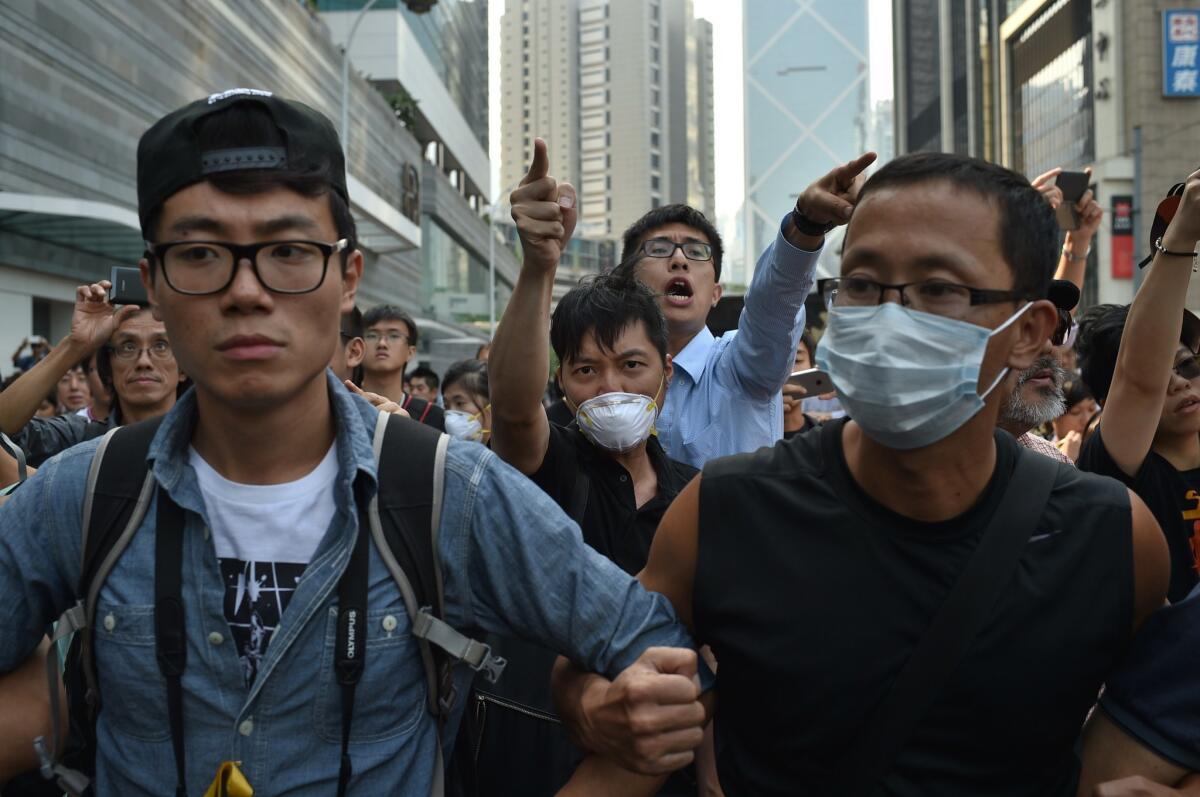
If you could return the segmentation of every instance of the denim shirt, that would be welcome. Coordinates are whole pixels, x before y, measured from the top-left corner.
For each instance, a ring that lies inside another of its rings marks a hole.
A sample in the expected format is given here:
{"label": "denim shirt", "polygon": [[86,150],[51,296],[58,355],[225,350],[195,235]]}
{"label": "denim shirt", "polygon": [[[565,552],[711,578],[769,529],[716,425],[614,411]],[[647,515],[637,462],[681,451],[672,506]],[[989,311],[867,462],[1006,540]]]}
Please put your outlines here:
{"label": "denim shirt", "polygon": [[[347,391],[330,375],[339,467],[335,514],[272,638],[254,684],[247,688],[223,611],[224,588],[196,477],[186,458],[196,414],[195,392],[188,392],[165,418],[148,454],[157,480],[186,512],[183,593],[187,633],[187,668],[182,678],[188,794],[202,795],[222,761],[237,760],[257,794],[329,795],[335,793],[340,754],[341,700],[333,669],[336,628],[336,587],[358,531],[355,497],[365,500],[377,490],[377,474],[370,441],[377,410]],[[458,629],[479,629],[531,639],[611,678],[651,645],[693,646],[666,598],[643,590],[634,579],[583,543],[580,531],[543,492],[480,445],[454,440],[448,447],[439,542],[444,571],[447,620]],[[102,706],[97,725],[96,781],[99,794],[162,795],[174,792],[175,772],[165,701],[165,683],[155,660],[153,559],[155,503],[100,591],[96,608],[95,651]],[[351,741],[351,795],[428,795],[436,764],[436,722],[427,710],[423,668],[401,595],[372,544],[369,567],[366,664],[355,702]],[[49,462],[0,508],[0,672],[10,671],[31,654],[51,622],[74,601],[81,560],[80,521],[86,475],[98,441],[75,446]],[[461,716],[461,700],[443,736],[447,752]],[[470,671],[460,666],[459,694],[466,694]]]}
{"label": "denim shirt", "polygon": [[810,252],[793,247],[782,234],[782,224],[776,239],[759,257],[737,329],[715,338],[706,326],[672,359],[675,369],[656,427],[661,442],[670,457],[701,469],[711,459],[771,446],[783,435],[782,388],[793,366],[796,349],[805,325],[804,301],[811,290],[820,250]]}

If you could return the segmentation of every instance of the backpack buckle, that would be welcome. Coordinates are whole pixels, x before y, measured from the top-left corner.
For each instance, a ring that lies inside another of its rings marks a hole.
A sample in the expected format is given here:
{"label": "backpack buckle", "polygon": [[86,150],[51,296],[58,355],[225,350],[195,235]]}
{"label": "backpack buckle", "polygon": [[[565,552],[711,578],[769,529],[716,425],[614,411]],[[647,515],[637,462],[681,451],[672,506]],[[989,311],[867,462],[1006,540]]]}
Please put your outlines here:
{"label": "backpack buckle", "polygon": [[482,672],[484,676],[490,683],[495,684],[501,676],[507,665],[507,661],[504,657],[492,655],[490,646],[484,645],[486,651],[484,656],[478,667],[474,668],[476,672]]}

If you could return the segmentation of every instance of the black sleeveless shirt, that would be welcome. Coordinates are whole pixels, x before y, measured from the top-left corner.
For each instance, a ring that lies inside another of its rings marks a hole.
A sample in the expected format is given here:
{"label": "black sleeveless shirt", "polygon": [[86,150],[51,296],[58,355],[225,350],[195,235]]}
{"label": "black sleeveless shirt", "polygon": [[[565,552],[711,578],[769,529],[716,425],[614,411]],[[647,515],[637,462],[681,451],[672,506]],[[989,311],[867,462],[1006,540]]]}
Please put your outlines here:
{"label": "black sleeveless shirt", "polygon": [[[834,422],[765,450],[708,463],[701,482],[699,544],[693,603],[695,637],[712,647],[718,662],[715,736],[720,780],[726,795],[838,795],[837,763],[857,738],[863,722],[885,695],[972,553],[991,515],[997,511],[1018,457],[1040,455],[1022,450],[1007,433],[996,431],[996,472],[975,506],[955,520],[924,524],[894,513],[869,497],[851,477],[842,448],[844,422]],[[1122,484],[1062,465],[1049,500],[1019,562],[1009,588],[875,793],[879,795],[1074,795],[1079,770],[1074,743],[1104,679],[1128,644],[1134,615],[1130,503]]]}

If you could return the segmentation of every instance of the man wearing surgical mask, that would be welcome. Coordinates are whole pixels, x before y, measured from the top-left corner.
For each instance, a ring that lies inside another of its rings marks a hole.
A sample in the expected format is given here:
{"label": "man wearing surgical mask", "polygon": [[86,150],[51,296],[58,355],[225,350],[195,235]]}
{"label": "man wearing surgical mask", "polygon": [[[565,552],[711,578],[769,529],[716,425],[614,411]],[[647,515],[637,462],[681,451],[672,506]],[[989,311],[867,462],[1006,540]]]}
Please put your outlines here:
{"label": "man wearing surgical mask", "polygon": [[[668,458],[653,431],[671,373],[666,321],[652,292],[632,277],[600,276],[584,282],[561,298],[551,317],[550,308],[555,271],[576,222],[575,189],[548,176],[546,145],[538,138],[529,173],[512,195],[512,211],[524,249],[523,267],[490,350],[492,450],[543,488],[581,527],[584,541],[633,575],[644,567],[656,527],[671,501],[697,470]],[[555,654],[511,639],[489,639],[495,651],[509,660],[503,682],[476,691],[476,699],[486,706],[477,762],[479,783],[504,784],[506,794],[553,795],[568,780],[583,754],[571,745],[560,725],[530,716],[536,712],[553,715],[548,682]],[[549,423],[542,401],[549,359],[548,336],[560,366],[554,375],[576,419],[568,428]],[[695,794],[686,777],[681,774],[664,794]]]}
{"label": "man wearing surgical mask", "polygon": [[[1162,532],[1142,500],[1118,482],[1086,474],[1022,448],[996,425],[1006,374],[1029,368],[1056,326],[1055,306],[1046,299],[1054,262],[1055,216],[1024,177],[996,165],[951,154],[921,153],[900,157],[877,171],[862,187],[846,234],[840,276],[820,284],[830,314],[816,363],[829,374],[850,417],[752,454],[710,461],[664,516],[640,581],[669,598],[698,643],[710,645],[719,663],[715,691],[700,698],[716,717],[717,774],[728,794],[1075,795],[1079,774],[1077,735],[1105,679],[1142,623],[1164,600],[1170,564]],[[556,669],[555,693],[563,716],[588,747],[651,774],[679,752],[669,711],[602,679],[580,674],[564,661]],[[579,771],[593,777],[578,793],[610,793],[613,774],[597,756]],[[643,729],[661,723],[662,737],[648,739]]]}

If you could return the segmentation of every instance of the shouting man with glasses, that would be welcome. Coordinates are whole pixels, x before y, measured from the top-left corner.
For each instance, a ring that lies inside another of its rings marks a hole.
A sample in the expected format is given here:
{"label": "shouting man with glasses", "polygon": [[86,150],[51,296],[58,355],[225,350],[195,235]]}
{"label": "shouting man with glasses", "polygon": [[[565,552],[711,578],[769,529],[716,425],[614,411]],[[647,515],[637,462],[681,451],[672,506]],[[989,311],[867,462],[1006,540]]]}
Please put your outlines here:
{"label": "shouting man with glasses", "polygon": [[[547,496],[484,447],[447,438],[407,419],[383,415],[329,372],[341,315],[351,309],[364,265],[350,209],[343,153],[331,121],[310,107],[257,90],[237,89],[196,101],[161,118],[142,136],[138,148],[139,215],[150,250],[139,265],[154,316],[161,319],[194,385],[161,420],[114,431],[105,441],[80,445],[43,466],[0,510],[0,670],[7,674],[32,655],[53,619],[68,609],[67,625],[90,627],[82,657],[90,712],[78,717],[91,730],[96,794],[203,794],[212,781],[241,774],[255,792],[306,795],[442,794],[444,750],[454,740],[474,672],[498,676],[504,664],[457,629],[525,637],[612,677],[669,647],[671,681],[683,681],[698,712],[697,655],[668,603],[586,546],[577,528]],[[113,532],[124,548],[111,548],[95,578],[82,579],[82,519],[112,494],[87,490],[90,473],[103,483],[140,466],[134,499],[145,515]],[[32,751],[32,736],[7,731],[28,722],[0,700],[0,749]],[[79,778],[50,758],[42,761],[78,790]],[[660,668],[642,664],[644,680],[658,681]]]}
{"label": "shouting man with glasses", "polygon": [[[172,408],[185,377],[174,357],[163,324],[147,311],[131,305],[116,310],[107,301],[108,280],[78,288],[70,333],[49,354],[0,394],[0,430],[10,435],[25,452],[29,464],[36,467],[54,455],[84,441],[99,437],[112,428],[163,415]],[[76,413],[47,418],[33,417],[42,396],[76,363],[87,360],[93,355],[99,381],[116,399],[104,420],[94,420]]]}
{"label": "shouting man with glasses", "polygon": [[[1046,296],[1053,266],[1055,223],[1052,212],[1025,178],[996,165],[952,155],[925,153],[896,158],[865,183],[847,231],[840,277],[821,283],[830,318],[815,359],[833,381],[850,417],[755,453],[711,462],[674,502],[655,535],[642,583],[668,596],[699,643],[710,645],[719,666],[712,696],[717,772],[726,794],[1074,795],[1080,772],[1075,743],[1107,673],[1119,660],[1142,621],[1162,603],[1168,576],[1167,551],[1155,519],[1136,495],[1111,479],[1097,478],[1023,449],[995,426],[1005,375],[1029,367],[1049,337],[1058,316]],[[670,736],[680,723],[653,701],[624,699],[599,677],[579,675],[561,659],[555,673],[558,704],[587,745],[647,774],[662,772],[679,749]],[[607,793],[604,759],[590,763],[591,793]],[[670,728],[648,740],[645,728]]]}
{"label": "shouting man with glasses", "polygon": [[862,173],[877,157],[871,152],[837,168],[808,187],[781,224],[776,238],[759,258],[737,329],[716,339],[705,325],[708,314],[721,298],[722,238],[700,211],[685,205],[670,205],[652,210],[626,230],[619,274],[634,276],[658,295],[669,330],[669,349],[675,368],[656,428],[665,450],[673,458],[698,468],[714,457],[752,451],[783,437],[782,387],[790,374],[798,341],[805,325],[804,301],[809,293],[825,234],[848,219],[863,179]]}

